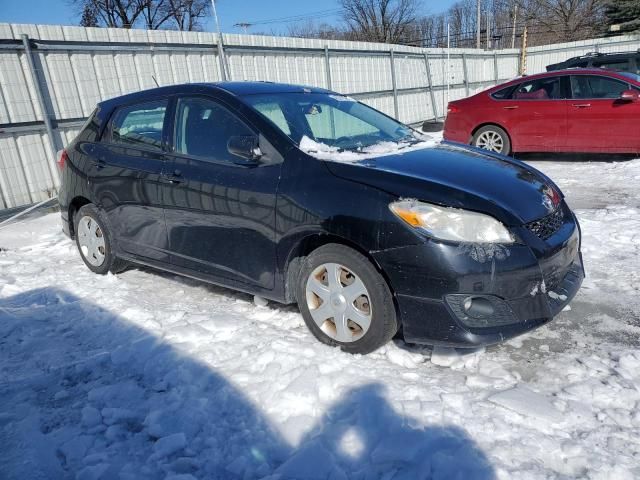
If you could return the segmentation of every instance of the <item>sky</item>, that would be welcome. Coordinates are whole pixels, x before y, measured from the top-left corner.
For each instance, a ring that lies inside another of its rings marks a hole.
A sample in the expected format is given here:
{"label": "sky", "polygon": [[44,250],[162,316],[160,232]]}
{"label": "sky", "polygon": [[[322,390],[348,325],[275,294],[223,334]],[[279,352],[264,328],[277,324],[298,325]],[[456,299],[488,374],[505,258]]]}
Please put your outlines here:
{"label": "sky", "polygon": [[[234,25],[242,22],[253,23],[298,16],[303,19],[309,18],[331,24],[339,22],[339,16],[336,12],[339,6],[338,0],[316,0],[312,1],[290,0],[217,0],[218,13],[222,30],[226,33],[242,33],[242,29]],[[78,25],[79,15],[68,0],[0,0],[0,22],[73,25]],[[267,23],[261,23],[249,28],[249,32],[276,33],[286,33],[289,22],[276,21]],[[438,13],[452,5],[455,0],[423,0],[421,10],[424,15]],[[211,18],[204,25],[204,30],[214,30],[214,24]]]}

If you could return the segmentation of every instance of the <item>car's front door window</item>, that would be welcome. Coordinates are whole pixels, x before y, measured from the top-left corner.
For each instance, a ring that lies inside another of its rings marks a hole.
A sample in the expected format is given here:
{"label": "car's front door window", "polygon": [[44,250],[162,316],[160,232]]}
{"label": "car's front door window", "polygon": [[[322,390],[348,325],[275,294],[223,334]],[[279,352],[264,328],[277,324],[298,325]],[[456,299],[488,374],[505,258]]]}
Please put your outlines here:
{"label": "car's front door window", "polygon": [[624,82],[603,76],[593,75],[571,75],[571,81],[572,99],[614,99],[619,98],[621,93],[629,88],[628,84]]}
{"label": "car's front door window", "polygon": [[229,152],[227,147],[230,137],[241,135],[253,135],[254,133],[246,124],[219,103],[209,98],[201,97],[187,97],[179,99],[177,105],[174,147],[177,153],[197,157],[203,160],[234,163],[234,156]]}

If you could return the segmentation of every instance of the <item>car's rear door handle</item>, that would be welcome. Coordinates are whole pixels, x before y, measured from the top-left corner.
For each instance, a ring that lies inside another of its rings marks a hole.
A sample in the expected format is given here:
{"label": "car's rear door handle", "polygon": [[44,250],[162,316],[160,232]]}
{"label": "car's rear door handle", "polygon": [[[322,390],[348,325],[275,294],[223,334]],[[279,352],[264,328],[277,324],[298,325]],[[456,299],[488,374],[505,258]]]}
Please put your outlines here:
{"label": "car's rear door handle", "polygon": [[583,104],[573,104],[573,107],[580,108],[587,108],[591,107],[591,104],[587,103]]}
{"label": "car's rear door handle", "polygon": [[516,106],[504,106],[503,109],[508,110],[512,110],[517,109],[520,107]]}

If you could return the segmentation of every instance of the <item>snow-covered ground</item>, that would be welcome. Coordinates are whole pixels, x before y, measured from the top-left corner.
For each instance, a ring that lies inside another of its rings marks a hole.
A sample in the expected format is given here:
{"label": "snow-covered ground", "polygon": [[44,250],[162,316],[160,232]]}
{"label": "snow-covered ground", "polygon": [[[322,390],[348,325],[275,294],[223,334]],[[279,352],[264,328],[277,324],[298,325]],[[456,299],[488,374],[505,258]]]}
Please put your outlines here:
{"label": "snow-covered ground", "polygon": [[504,344],[462,358],[397,341],[368,356],[352,356],[319,344],[307,331],[296,308],[270,304],[260,307],[249,296],[171,275],[136,268],[116,276],[95,276],[83,265],[73,243],[61,234],[57,213],[0,228],[0,398],[0,477],[15,479],[184,479],[491,479],[585,478],[627,480],[640,476],[640,160],[625,162],[533,162],[565,190],[581,221],[587,278],[572,306],[549,325]]}

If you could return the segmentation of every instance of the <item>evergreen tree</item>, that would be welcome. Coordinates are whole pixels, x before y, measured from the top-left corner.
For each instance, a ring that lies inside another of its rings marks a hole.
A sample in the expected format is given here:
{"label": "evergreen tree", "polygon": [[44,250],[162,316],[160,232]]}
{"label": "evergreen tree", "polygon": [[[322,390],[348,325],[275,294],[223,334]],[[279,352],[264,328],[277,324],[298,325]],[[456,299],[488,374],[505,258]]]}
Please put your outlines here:
{"label": "evergreen tree", "polygon": [[606,13],[609,27],[611,31],[624,33],[640,31],[640,0],[608,0],[606,3]]}
{"label": "evergreen tree", "polygon": [[84,5],[80,22],[80,25],[84,27],[98,27],[98,22],[97,13],[94,7],[89,3]]}

